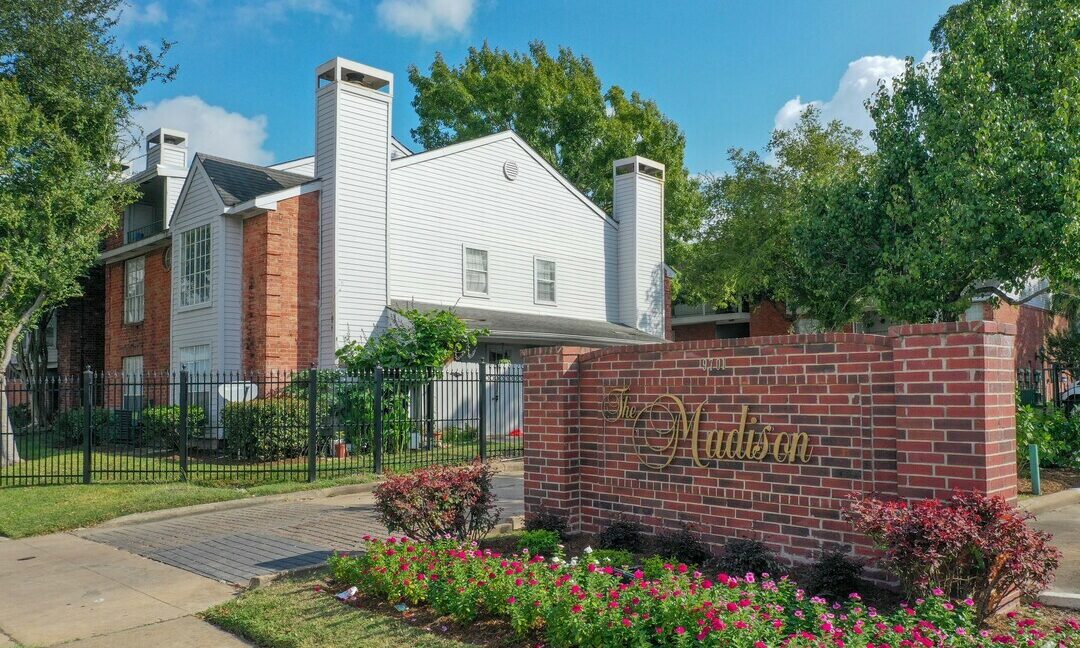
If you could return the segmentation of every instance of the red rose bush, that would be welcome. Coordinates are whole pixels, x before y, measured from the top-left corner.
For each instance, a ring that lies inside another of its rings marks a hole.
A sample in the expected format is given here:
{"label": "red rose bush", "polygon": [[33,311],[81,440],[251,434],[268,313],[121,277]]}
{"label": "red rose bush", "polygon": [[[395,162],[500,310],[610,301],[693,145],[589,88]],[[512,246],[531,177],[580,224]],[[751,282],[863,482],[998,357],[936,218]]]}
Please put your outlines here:
{"label": "red rose bush", "polygon": [[495,526],[501,513],[492,484],[495,471],[490,465],[478,462],[468,466],[436,466],[418,469],[406,474],[390,474],[374,490],[376,513],[384,525],[392,532],[400,532],[414,538],[430,540],[447,536],[461,540],[482,538]]}
{"label": "red rose bush", "polygon": [[420,543],[406,538],[366,539],[366,551],[358,556],[334,555],[329,562],[337,583],[357,586],[365,595],[415,605],[425,604],[463,624],[484,616],[505,619],[518,633],[539,635],[553,648],[616,646],[721,646],[734,648],[803,647],[872,648],[966,647],[1004,645],[1080,647],[1080,624],[1072,620],[1046,635],[1029,620],[1017,618],[1014,631],[1006,636],[977,628],[974,600],[953,601],[938,589],[891,614],[880,613],[853,594],[842,604],[807,596],[791,580],[764,575],[701,574],[684,565],[665,564],[661,578],[649,579],[640,571],[627,573],[588,558],[569,561],[526,553],[504,556],[473,544],[447,539]]}

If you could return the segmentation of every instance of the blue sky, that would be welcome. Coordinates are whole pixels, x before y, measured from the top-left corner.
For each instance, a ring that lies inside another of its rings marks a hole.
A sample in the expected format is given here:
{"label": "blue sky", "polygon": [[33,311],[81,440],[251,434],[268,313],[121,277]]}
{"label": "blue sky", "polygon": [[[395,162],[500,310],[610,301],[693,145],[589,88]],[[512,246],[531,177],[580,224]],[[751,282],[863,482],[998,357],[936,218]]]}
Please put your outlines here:
{"label": "blue sky", "polygon": [[462,60],[468,47],[487,41],[495,47],[523,50],[531,39],[542,39],[551,49],[564,44],[592,59],[605,85],[616,84],[655,100],[687,133],[687,164],[694,173],[726,171],[729,147],[761,148],[775,126],[790,124],[807,102],[822,101],[824,114],[864,128],[867,120],[860,104],[878,80],[899,72],[902,56],[924,57],[931,27],[950,2],[937,0],[671,1],[648,1],[380,0],[130,0],[119,25],[121,40],[132,44],[165,38],[177,42],[168,60],[181,66],[176,82],[145,88],[141,98],[150,108],[138,117],[144,127],[170,126],[189,130],[194,149],[258,163],[270,163],[312,153],[314,66],[338,54],[395,73],[394,133],[409,145],[415,120],[406,69],[413,63],[425,70],[439,50],[453,63]]}

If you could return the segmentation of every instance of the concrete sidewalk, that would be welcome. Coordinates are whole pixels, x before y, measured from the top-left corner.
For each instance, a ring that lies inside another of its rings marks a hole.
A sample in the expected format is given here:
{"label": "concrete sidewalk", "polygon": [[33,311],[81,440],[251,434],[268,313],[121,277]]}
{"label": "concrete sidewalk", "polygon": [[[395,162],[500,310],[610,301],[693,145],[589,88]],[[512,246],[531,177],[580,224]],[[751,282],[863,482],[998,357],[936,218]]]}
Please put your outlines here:
{"label": "concrete sidewalk", "polygon": [[190,615],[234,597],[234,587],[66,533],[0,542],[0,642],[0,646],[11,645],[53,646],[61,644],[78,648],[164,645],[182,647],[240,647],[248,644]]}
{"label": "concrete sidewalk", "polygon": [[1044,603],[1080,610],[1080,502],[1073,498],[1058,498],[1064,505],[1051,507],[1047,511],[1035,506],[1037,518],[1032,526],[1053,534],[1052,544],[1061,550],[1062,558],[1050,590],[1039,597]]}

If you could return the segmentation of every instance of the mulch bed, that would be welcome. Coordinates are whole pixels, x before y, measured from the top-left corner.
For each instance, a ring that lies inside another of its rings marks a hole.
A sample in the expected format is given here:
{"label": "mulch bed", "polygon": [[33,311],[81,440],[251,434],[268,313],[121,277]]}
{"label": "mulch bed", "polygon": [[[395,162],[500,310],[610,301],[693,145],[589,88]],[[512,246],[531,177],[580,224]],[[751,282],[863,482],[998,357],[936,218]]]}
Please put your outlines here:
{"label": "mulch bed", "polygon": [[[1080,487],[1080,470],[1064,468],[1043,468],[1040,472],[1042,495],[1051,494],[1073,488]],[[1023,496],[1032,496],[1030,476],[1019,476],[1018,485],[1019,494]]]}

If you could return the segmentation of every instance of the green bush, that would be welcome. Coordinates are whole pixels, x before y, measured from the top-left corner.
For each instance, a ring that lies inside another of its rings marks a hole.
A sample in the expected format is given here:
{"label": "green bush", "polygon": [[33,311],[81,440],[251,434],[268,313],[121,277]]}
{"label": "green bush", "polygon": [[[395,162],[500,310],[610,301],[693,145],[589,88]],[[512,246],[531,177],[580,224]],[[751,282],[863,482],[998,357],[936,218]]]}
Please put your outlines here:
{"label": "green bush", "polygon": [[442,438],[445,443],[454,443],[463,444],[476,442],[478,438],[478,430],[472,426],[467,425],[462,428],[452,426],[444,429]]}
{"label": "green bush", "polygon": [[562,555],[562,548],[560,544],[560,536],[556,531],[542,530],[524,531],[517,543],[517,549],[521,551],[527,550],[532,556],[540,555],[548,558]]}
{"label": "green bush", "polygon": [[705,564],[713,556],[709,548],[696,537],[688,526],[684,526],[678,530],[660,534],[655,538],[654,543],[656,553],[666,556],[672,556],[679,562],[700,566]]}
{"label": "green bush", "polygon": [[737,538],[727,542],[719,554],[708,563],[707,571],[724,573],[735,576],[741,576],[747,573],[762,574],[766,573],[775,574],[780,570],[780,565],[772,552],[760,541],[749,539]]}
{"label": "green bush", "polygon": [[525,523],[525,529],[529,531],[544,530],[556,532],[563,540],[567,539],[569,530],[567,519],[548,509],[543,509],[538,512],[526,516]]}
{"label": "green bush", "polygon": [[[85,411],[81,408],[75,408],[67,411],[58,417],[54,425],[54,429],[62,445],[69,446],[81,446],[84,442]],[[92,415],[92,439],[95,444],[101,444],[111,441],[116,432],[117,428],[117,418],[114,410],[103,408],[94,408]]]}
{"label": "green bush", "polygon": [[[146,445],[178,450],[181,444],[180,415],[180,408],[177,404],[170,406],[158,406],[146,408],[140,414],[141,432],[140,441]],[[200,432],[206,421],[206,415],[202,406],[189,406],[188,415],[188,439],[194,439]]]}
{"label": "green bush", "polygon": [[806,591],[812,595],[834,600],[846,600],[851,593],[859,591],[863,584],[861,577],[863,566],[843,553],[837,552],[832,552],[824,555],[810,567],[807,574]]}
{"label": "green bush", "polygon": [[307,417],[307,401],[294,397],[275,397],[243,402],[227,403],[221,410],[222,425],[230,453],[237,458],[249,461],[267,461],[302,456],[307,450],[309,435]]}
{"label": "green bush", "polygon": [[674,566],[680,564],[676,558],[653,555],[644,559],[642,566],[642,570],[646,578],[650,580],[660,580],[673,571]]}
{"label": "green bush", "polygon": [[645,527],[631,519],[621,518],[614,521],[606,528],[596,535],[595,543],[598,548],[605,549],[620,549],[635,552],[641,551],[645,541]]}
{"label": "green bush", "polygon": [[1080,416],[1068,418],[1061,408],[1050,406],[1045,408],[1028,405],[1018,405],[1016,412],[1017,466],[1022,473],[1030,472],[1029,459],[1029,445],[1034,444],[1039,447],[1040,465],[1052,467],[1073,467],[1080,464]]}
{"label": "green bush", "polygon": [[629,552],[624,550],[606,549],[598,549],[593,551],[586,557],[603,565],[611,565],[615,567],[628,567],[635,564],[633,555]]}

